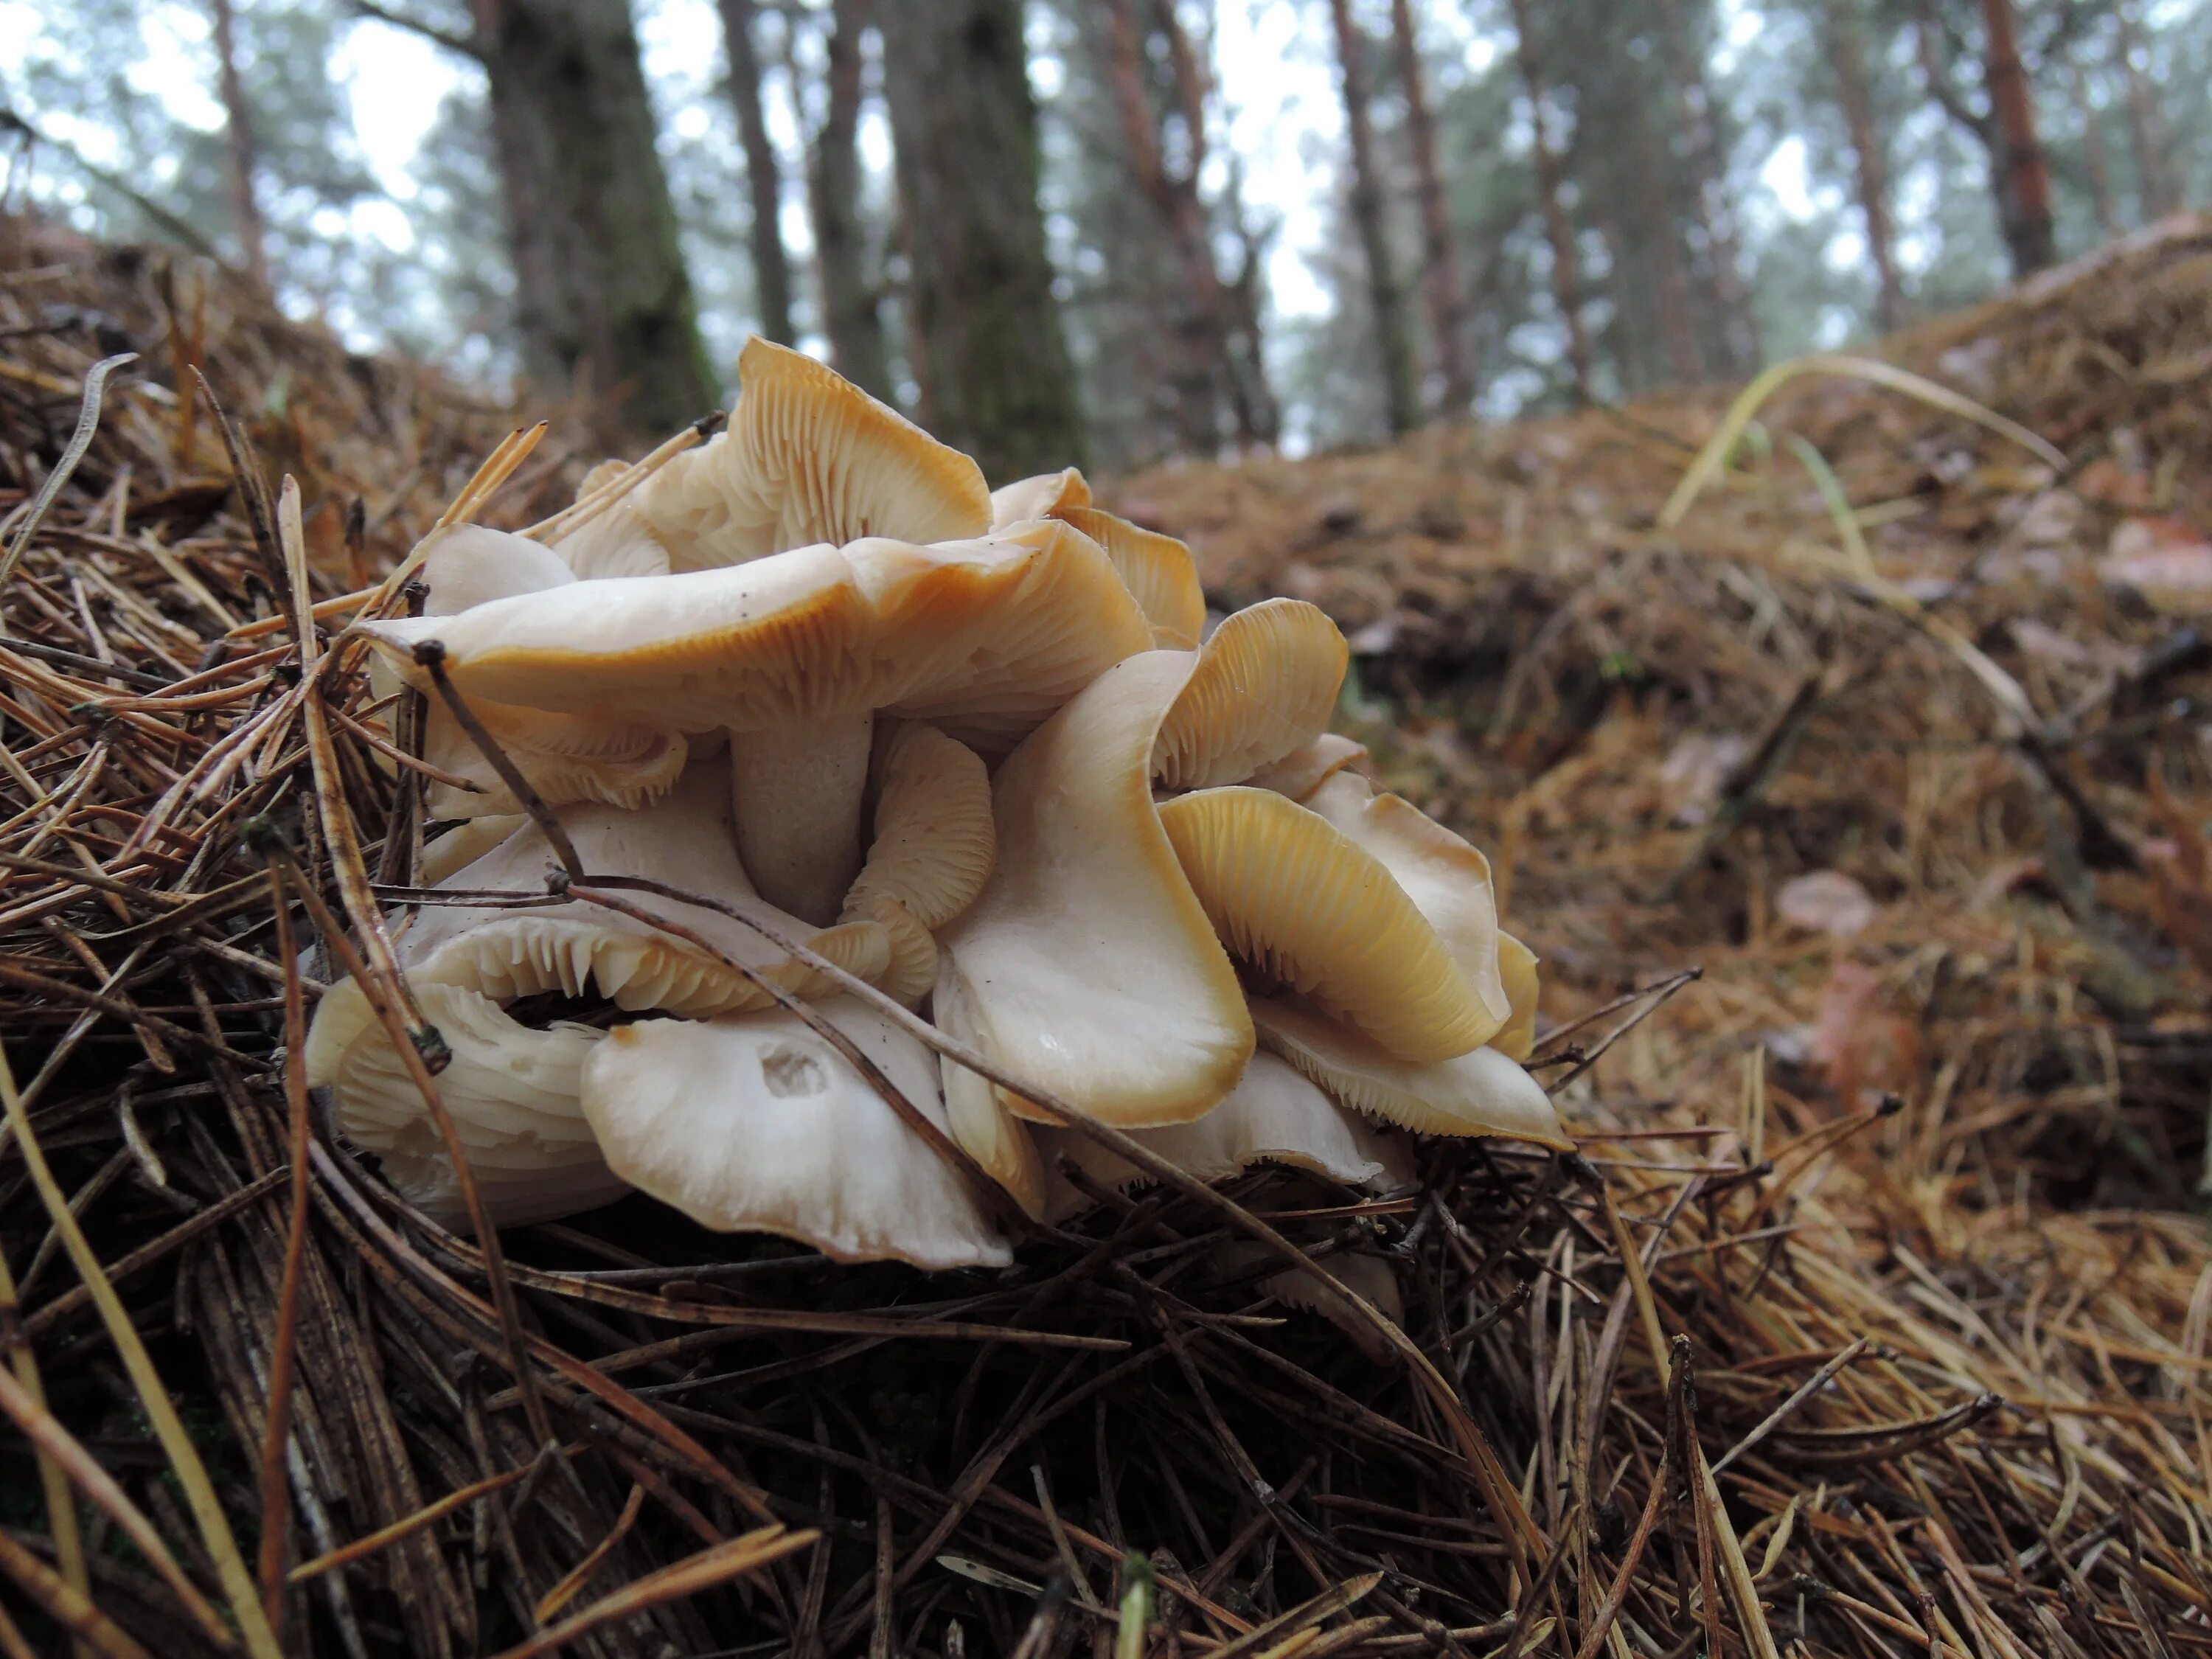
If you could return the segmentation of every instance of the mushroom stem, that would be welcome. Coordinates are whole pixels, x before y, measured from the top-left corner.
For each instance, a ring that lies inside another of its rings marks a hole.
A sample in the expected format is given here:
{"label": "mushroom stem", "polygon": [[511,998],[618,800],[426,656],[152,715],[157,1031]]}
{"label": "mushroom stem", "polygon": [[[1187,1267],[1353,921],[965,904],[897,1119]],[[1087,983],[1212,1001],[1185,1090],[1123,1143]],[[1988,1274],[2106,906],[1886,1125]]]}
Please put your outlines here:
{"label": "mushroom stem", "polygon": [[729,734],[735,835],[744,870],[760,895],[771,903],[818,927],[834,922],[846,893],[861,865],[860,819],[873,728],[873,714],[862,711]]}

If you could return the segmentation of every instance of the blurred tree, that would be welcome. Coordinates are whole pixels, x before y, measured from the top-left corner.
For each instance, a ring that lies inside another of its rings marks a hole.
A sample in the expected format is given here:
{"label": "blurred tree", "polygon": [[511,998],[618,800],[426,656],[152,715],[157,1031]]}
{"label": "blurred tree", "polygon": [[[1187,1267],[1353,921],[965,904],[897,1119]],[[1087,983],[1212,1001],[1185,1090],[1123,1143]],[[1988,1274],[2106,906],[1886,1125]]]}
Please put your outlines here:
{"label": "blurred tree", "polygon": [[1389,431],[1395,436],[1416,428],[1421,419],[1411,328],[1396,271],[1387,220],[1387,190],[1373,133],[1369,100],[1368,60],[1373,42],[1354,17],[1348,0],[1328,0],[1336,46],[1339,82],[1351,168],[1350,203],[1367,267],[1369,297]]}
{"label": "blurred tree", "polygon": [[1412,151],[1421,211],[1425,280],[1443,413],[1448,420],[1464,420],[1469,414],[1475,387],[1468,358],[1462,276],[1447,205],[1417,27],[1411,0],[1392,0],[1393,28],[1407,112],[1407,137]]}
{"label": "blurred tree", "polygon": [[226,180],[230,200],[233,230],[240,244],[246,273],[258,287],[268,287],[267,231],[258,198],[257,151],[252,114],[240,71],[233,0],[210,0],[213,39],[217,60],[219,95],[225,114]]}
{"label": "blurred tree", "polygon": [[1060,325],[1040,208],[1036,112],[1030,82],[1021,0],[881,0],[878,11],[908,258],[913,335],[908,347],[921,386],[923,422],[943,440],[973,454],[995,483],[1080,461],[1084,444],[1076,385]]}
{"label": "blurred tree", "polygon": [[1540,204],[1551,253],[1551,277],[1555,305],[1568,338],[1574,391],[1578,400],[1587,402],[1593,395],[1592,356],[1583,308],[1581,259],[1574,228],[1563,198],[1562,165],[1553,134],[1541,59],[1541,46],[1534,31],[1530,0],[1511,0],[1516,59],[1526,91],[1532,131],[1532,151]]}
{"label": "blurred tree", "polygon": [[2173,173],[2169,144],[2156,93],[2147,74],[2148,53],[2142,42],[2136,0],[2111,0],[2114,53],[2123,75],[2130,136],[2138,182],[2140,220],[2146,222],[2176,210],[2182,197]]}
{"label": "blurred tree", "polygon": [[758,17],[755,0],[718,0],[726,42],[729,91],[738,119],[751,211],[750,240],[759,333],[786,345],[796,341],[792,319],[792,286],[789,263],[781,230],[781,168],[764,112],[763,74],[755,33]]}
{"label": "blurred tree", "polygon": [[823,298],[823,322],[830,343],[832,364],[848,379],[883,399],[894,398],[888,343],[881,313],[878,281],[872,271],[868,230],[862,216],[863,177],[857,143],[865,93],[863,38],[872,9],[870,0],[834,0],[831,24],[824,48],[824,112],[810,145],[809,196]]}
{"label": "blurred tree", "polygon": [[1877,277],[1877,325],[1886,333],[1902,325],[1904,301],[1896,259],[1890,200],[1889,167],[1886,131],[1878,116],[1868,66],[1863,0],[1822,0],[1820,40],[1833,73],[1836,100],[1845,123],[1854,164],[1854,189],[1863,220],[1869,258]]}
{"label": "blurred tree", "polygon": [[[1973,137],[1986,154],[1989,185],[2015,278],[2046,266],[2057,258],[2049,163],[2037,130],[2033,95],[2018,39],[2018,18],[2011,0],[1977,0],[1981,46],[1976,52],[1962,0],[1923,0],[1913,33],[1925,88],[1960,128]],[[2063,10],[2033,55],[2037,62],[2055,62],[2086,11]]]}

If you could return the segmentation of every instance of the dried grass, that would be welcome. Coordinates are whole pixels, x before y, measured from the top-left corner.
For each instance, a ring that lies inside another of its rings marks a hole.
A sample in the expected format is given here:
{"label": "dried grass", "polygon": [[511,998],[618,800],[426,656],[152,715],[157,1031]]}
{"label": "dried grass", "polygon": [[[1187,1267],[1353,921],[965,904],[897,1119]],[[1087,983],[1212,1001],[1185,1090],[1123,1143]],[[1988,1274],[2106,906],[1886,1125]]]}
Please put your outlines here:
{"label": "dried grass", "polygon": [[[189,270],[0,226],[0,547],[23,546],[0,604],[0,1032],[21,1088],[0,1154],[0,1335],[12,1372],[0,1435],[0,1653],[264,1650],[345,1654],[1160,1653],[1204,1655],[2177,1655],[2212,1646],[2203,1388],[2212,1283],[2200,1226],[2175,1212],[2198,1140],[2212,1036],[2177,927],[2191,866],[2153,847],[2211,794],[2187,713],[2202,665],[2093,579],[2087,550],[2122,511],[2190,510],[2212,337],[2205,230],[2180,228],[2092,280],[1900,343],[1899,361],[1948,380],[1978,337],[2002,341],[1978,398],[2067,449],[2063,478],[1956,417],[1860,386],[1799,384],[1760,419],[1814,446],[1834,488],[1787,451],[1740,455],[1674,530],[1650,526],[1725,403],[1708,397],[1310,464],[1184,470],[1128,483],[1121,504],[1197,542],[1218,598],[1310,592],[1361,633],[1365,724],[1391,775],[1487,837],[1553,975],[1546,1059],[1584,1152],[1438,1145],[1417,1189],[1375,1199],[1263,1174],[1217,1195],[1154,1187],[991,1274],[833,1268],[782,1243],[707,1236],[640,1199],[481,1251],[405,1210],[286,1091],[285,1029],[316,983],[342,907],[373,964],[374,887],[411,873],[413,794],[368,762],[360,677],[301,615],[367,583],[457,497],[509,424],[424,374],[357,359]],[[1258,1290],[1278,1261],[1224,1269],[1220,1241],[1264,1230],[1322,1266],[1347,1251],[1387,1264],[1407,1304],[1408,1363],[1382,1362]],[[1791,930],[1777,894],[1790,875],[1834,867],[1867,885],[1877,919],[1848,941]],[[581,469],[554,429],[478,510],[518,525],[558,507]],[[69,444],[90,368],[136,349],[34,535],[21,527]],[[255,456],[240,488],[185,364],[200,365]],[[2032,718],[2010,723],[1946,627],[2023,689]],[[2028,661],[2015,617],[2080,647]],[[132,1381],[139,1346],[184,1440]],[[1874,580],[1833,519],[1839,489]]]}

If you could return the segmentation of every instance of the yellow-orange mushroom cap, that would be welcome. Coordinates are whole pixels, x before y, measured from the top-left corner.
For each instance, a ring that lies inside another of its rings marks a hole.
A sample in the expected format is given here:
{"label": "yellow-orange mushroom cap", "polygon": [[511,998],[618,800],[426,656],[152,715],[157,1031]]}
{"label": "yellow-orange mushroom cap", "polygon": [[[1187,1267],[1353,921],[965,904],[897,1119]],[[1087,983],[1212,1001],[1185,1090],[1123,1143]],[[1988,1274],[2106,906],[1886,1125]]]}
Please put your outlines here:
{"label": "yellow-orange mushroom cap", "polygon": [[982,536],[991,526],[991,498],[977,465],[811,357],[755,337],[738,360],[741,393],[726,428],[702,446],[678,456],[636,493],[637,511],[680,570],[738,563],[818,543],[841,544],[873,536],[927,543]]}
{"label": "yellow-orange mushroom cap", "polygon": [[1152,625],[1154,644],[1162,649],[1197,649],[1205,625],[1206,602],[1189,547],[1176,538],[1146,529],[1097,508],[1063,505],[1050,514],[1094,540],[1104,551]]}
{"label": "yellow-orange mushroom cap", "polygon": [[990,494],[991,526],[995,532],[1030,520],[1060,516],[1066,509],[1090,507],[1092,494],[1080,471],[1071,466],[1058,472],[1036,475],[999,488]]}
{"label": "yellow-orange mushroom cap", "polygon": [[1316,813],[1270,791],[1232,786],[1182,795],[1159,806],[1158,819],[1203,909],[1229,950],[1263,977],[1362,1030],[1393,1054],[1415,1062],[1443,1060],[1479,1046],[1503,1023],[1489,1012],[1431,925],[1382,865]]}
{"label": "yellow-orange mushroom cap", "polygon": [[1534,1026],[1540,988],[1538,958],[1529,947],[1515,936],[1501,932],[1498,939],[1501,978],[1512,1009],[1505,1025],[1491,1041],[1491,1045],[1516,1061],[1525,1061],[1535,1047]]}
{"label": "yellow-orange mushroom cap", "polygon": [[1206,642],[1187,688],[1161,726],[1153,757],[1153,773],[1168,789],[1195,789],[1241,782],[1320,736],[1334,711],[1348,661],[1348,647],[1338,627],[1317,607],[1298,600],[1272,599],[1228,617]]}

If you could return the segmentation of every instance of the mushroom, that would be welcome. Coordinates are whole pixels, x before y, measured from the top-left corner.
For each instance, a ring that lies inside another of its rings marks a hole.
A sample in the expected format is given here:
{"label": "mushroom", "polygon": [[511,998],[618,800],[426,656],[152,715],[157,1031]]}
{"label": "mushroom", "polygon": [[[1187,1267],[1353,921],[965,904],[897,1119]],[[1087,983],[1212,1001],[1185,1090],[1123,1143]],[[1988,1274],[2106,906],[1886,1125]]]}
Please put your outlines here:
{"label": "mushroom", "polygon": [[[1189,1123],[1131,1132],[1138,1140],[1188,1174],[1207,1182],[1226,1179],[1262,1162],[1287,1165],[1353,1186],[1400,1186],[1413,1177],[1404,1150],[1345,1109],[1288,1063],[1270,1054],[1256,1053],[1236,1087],[1218,1105]],[[1049,1169],[1066,1160],[1096,1186],[1121,1190],[1150,1179],[1145,1171],[1076,1130],[1047,1127],[1036,1131],[1039,1152]],[[1047,1217],[1056,1221],[1088,1206],[1089,1198],[1062,1179],[1052,1184]]]}
{"label": "mushroom", "polygon": [[[642,517],[634,489],[600,506],[553,537],[549,544],[578,579],[592,580],[667,574],[671,568],[669,554]],[[576,499],[580,504],[629,471],[628,464],[610,459],[588,470],[579,484]]]}
{"label": "mushroom", "polygon": [[[1012,1256],[954,1171],[828,1042],[792,1014],[780,1010],[711,1021],[649,1020],[617,1027],[590,1049],[582,1066],[581,1108],[614,1174],[715,1231],[764,1231],[799,1240],[842,1262],[894,1258],[930,1269],[1006,1265]],[[933,1054],[918,1040],[850,998],[821,1002],[818,1012],[854,1042],[910,1103],[935,1125],[945,1124]]]}
{"label": "mushroom", "polygon": [[1325,732],[1256,771],[1244,781],[1254,787],[1269,789],[1303,803],[1308,795],[1339,772],[1367,758],[1368,750],[1354,739],[1333,732]]}
{"label": "mushroom", "polygon": [[[1275,1273],[1262,1279],[1257,1287],[1264,1296],[1297,1311],[1318,1315],[1340,1328],[1371,1363],[1386,1364],[1396,1356],[1393,1345],[1352,1307],[1342,1291],[1350,1289],[1395,1325],[1404,1324],[1404,1301],[1390,1264],[1375,1255],[1338,1249],[1320,1260],[1334,1284],[1325,1285],[1309,1273],[1293,1267]],[[1214,1266],[1231,1279],[1262,1267],[1276,1256],[1267,1246],[1248,1241],[1235,1241],[1218,1247],[1213,1255]]]}
{"label": "mushroom", "polygon": [[1049,516],[1078,530],[1101,546],[1152,625],[1154,645],[1164,649],[1194,649],[1200,645],[1206,617],[1205,598],[1188,547],[1178,539],[1150,531],[1096,508],[1072,505],[1058,507]]}
{"label": "mushroom", "polygon": [[1543,1088],[1519,1063],[1493,1046],[1479,1047],[1438,1061],[1409,1061],[1360,1031],[1282,997],[1254,997],[1249,1011],[1264,1048],[1280,1055],[1346,1105],[1418,1133],[1460,1136],[1500,1135],[1563,1148],[1571,1145]]}
{"label": "mushroom", "polygon": [[875,717],[881,711],[935,724],[977,748],[1000,754],[1111,663],[1148,647],[1152,630],[1101,550],[1071,527],[1042,520],[996,538],[925,547],[880,539],[802,548],[732,568],[557,586],[481,605],[459,616],[368,623],[362,630],[410,671],[415,646],[439,641],[453,684],[465,696],[677,731],[729,730],[738,848],[751,880],[769,901],[816,924],[834,916],[860,866],[860,817]]}
{"label": "mushroom", "polygon": [[911,1008],[929,994],[937,976],[939,953],[932,933],[963,914],[980,891],[996,860],[989,778],[979,756],[930,726],[899,725],[881,749],[873,839],[863,867],[846,896],[842,920],[878,922],[890,937],[891,961],[879,988]]}
{"label": "mushroom", "polygon": [[1310,810],[1269,791],[1236,786],[1194,792],[1161,804],[1158,816],[1187,879],[1224,945],[1262,982],[1297,994],[1332,1017],[1355,1027],[1394,1055],[1417,1062],[1445,1060],[1480,1045],[1503,1026],[1508,1009],[1490,1010],[1437,932],[1383,864]]}
{"label": "mushroom", "polygon": [[981,537],[992,528],[991,499],[977,465],[808,356],[755,336],[738,356],[741,394],[725,429],[702,446],[678,455],[636,492],[638,514],[680,570],[729,565],[821,543],[842,544],[876,536],[930,543]]}
{"label": "mushroom", "polygon": [[1058,472],[1034,476],[1000,488],[989,495],[991,527],[994,532],[1030,520],[1060,516],[1066,509],[1090,507],[1092,497],[1088,484],[1079,470],[1071,466]]}
{"label": "mushroom", "polygon": [[[426,905],[398,940],[400,961],[418,998],[449,1010],[459,1024],[448,1041],[475,1068],[441,1091],[470,1149],[480,1139],[506,1146],[523,1170],[536,1145],[557,1150],[554,1164],[581,1162],[585,1133],[574,1085],[579,1025],[532,1029],[510,1011],[525,998],[592,999],[629,1013],[655,1012],[701,1018],[758,1009],[773,999],[725,963],[651,924],[580,899],[538,908]],[[726,782],[718,764],[694,766],[666,799],[641,812],[591,805],[562,811],[560,822],[591,874],[659,876],[775,925],[850,974],[873,981],[891,967],[891,942],[881,923],[863,920],[816,932],[755,896],[732,848],[726,817]],[[410,1194],[445,1191],[444,1151],[363,988],[350,978],[332,985],[318,1005],[303,1054],[310,1084],[334,1087],[341,1126],[371,1150],[405,1149]],[[655,897],[641,904],[788,992],[814,1000],[836,994],[839,984],[794,961],[740,921],[703,906]],[[447,890],[541,891],[554,856],[542,830],[526,823],[435,884]],[[517,1126],[495,1084],[503,1074],[532,1078],[531,1118]]]}
{"label": "mushroom", "polygon": [[1323,611],[1303,601],[1273,599],[1233,613],[1207,639],[1190,681],[1159,730],[1153,758],[1153,771],[1167,789],[1192,789],[1241,782],[1316,739],[1323,732],[1335,705],[1348,661],[1348,648],[1340,630]]}
{"label": "mushroom", "polygon": [[[998,842],[996,869],[971,908],[944,933],[933,1014],[940,1029],[1000,1065],[1119,1127],[1149,1127],[1189,1121],[1215,1105],[1235,1086],[1252,1054],[1253,1035],[1237,977],[1179,865],[1152,801],[1149,775],[1156,733],[1198,665],[1194,653],[1150,651],[1112,665],[1027,738],[1001,766],[992,786]],[[1042,1165],[1012,1114],[1041,1115],[1037,1109],[948,1059],[945,1094],[955,1139],[1036,1215],[1043,1200]]]}
{"label": "mushroom", "polygon": [[1491,1045],[1516,1061],[1526,1061],[1535,1045],[1534,1026],[1540,989],[1538,959],[1531,949],[1515,936],[1500,932],[1498,940],[1501,979],[1512,1009],[1505,1026],[1492,1039]]}

